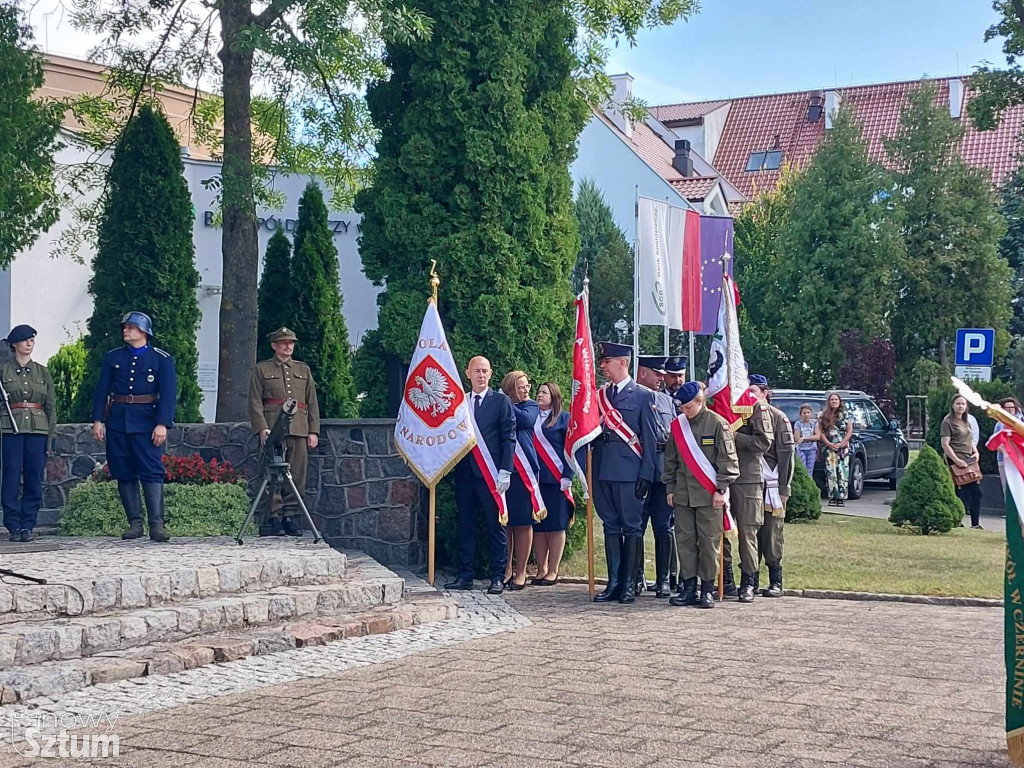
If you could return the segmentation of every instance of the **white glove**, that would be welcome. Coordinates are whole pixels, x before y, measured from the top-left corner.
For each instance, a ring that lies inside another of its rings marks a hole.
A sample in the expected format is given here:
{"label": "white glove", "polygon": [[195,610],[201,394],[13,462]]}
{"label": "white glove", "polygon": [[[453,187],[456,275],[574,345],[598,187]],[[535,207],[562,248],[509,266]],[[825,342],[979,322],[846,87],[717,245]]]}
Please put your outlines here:
{"label": "white glove", "polygon": [[572,483],[571,478],[562,478],[560,481],[560,490],[563,492],[570,489]]}
{"label": "white glove", "polygon": [[510,486],[511,480],[511,475],[509,471],[505,470],[499,470],[496,484],[496,488],[499,494],[502,494],[506,492]]}

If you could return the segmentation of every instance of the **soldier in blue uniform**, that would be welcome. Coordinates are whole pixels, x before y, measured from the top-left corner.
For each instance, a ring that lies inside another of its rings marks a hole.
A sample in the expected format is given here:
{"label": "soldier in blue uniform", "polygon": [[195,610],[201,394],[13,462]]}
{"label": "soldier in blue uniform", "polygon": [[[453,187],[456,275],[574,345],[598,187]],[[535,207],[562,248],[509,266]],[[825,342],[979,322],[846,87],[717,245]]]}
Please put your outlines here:
{"label": "soldier in blue uniform", "polygon": [[122,534],[123,539],[138,539],[144,531],[139,482],[145,497],[151,540],[164,543],[170,539],[164,528],[164,488],[165,472],[162,461],[168,428],[172,427],[177,393],[174,361],[168,353],[151,345],[153,330],[151,318],[142,312],[132,311],[123,316],[121,325],[125,344],[108,352],[104,357],[100,378],[93,397],[93,434],[97,441],[106,441],[106,456],[112,478],[117,481],[119,494],[129,523],[129,529]]}
{"label": "soldier in blue uniform", "polygon": [[687,357],[667,357],[664,367],[664,371],[663,382],[667,393],[671,398],[685,382],[687,361]]}
{"label": "soldier in blue uniform", "polygon": [[[612,410],[607,413],[602,405],[603,431],[594,442],[594,498],[596,511],[603,524],[608,580],[606,589],[595,597],[595,602],[612,602],[631,603],[635,601],[635,574],[642,547],[642,522],[644,502],[657,475],[657,429],[653,393],[635,383],[628,372],[631,347],[603,341],[596,346],[601,372],[610,381],[603,389]],[[616,429],[619,416],[623,425]],[[623,435],[632,435],[628,443]]]}
{"label": "soldier in blue uniform", "polygon": [[[657,448],[657,475],[644,503],[642,532],[646,532],[647,523],[651,522],[655,540],[655,558],[656,574],[655,597],[667,599],[671,596],[670,577],[670,565],[674,552],[672,509],[667,502],[665,487],[661,480],[664,467],[666,443],[670,439],[671,425],[676,415],[676,410],[671,396],[661,390],[662,376],[666,362],[666,357],[640,356],[638,360],[637,384],[652,391],[656,416]],[[638,571],[637,586],[638,592],[647,587],[642,556]]]}

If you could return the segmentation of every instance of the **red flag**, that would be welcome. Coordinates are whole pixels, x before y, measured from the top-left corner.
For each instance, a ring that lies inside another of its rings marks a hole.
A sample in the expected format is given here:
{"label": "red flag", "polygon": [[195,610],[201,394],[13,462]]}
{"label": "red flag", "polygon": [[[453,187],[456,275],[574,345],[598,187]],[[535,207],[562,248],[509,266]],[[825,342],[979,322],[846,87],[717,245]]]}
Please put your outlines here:
{"label": "red flag", "polygon": [[738,429],[742,418],[749,417],[757,400],[748,388],[747,368],[740,342],[737,314],[738,290],[730,277],[724,276],[723,281],[717,331],[712,339],[706,396],[715,398],[709,408],[725,418],[733,429]]}
{"label": "red flag", "polygon": [[589,323],[588,291],[586,287],[575,301],[576,313],[576,338],[573,350],[573,369],[572,400],[569,410],[570,418],[565,441],[565,456],[587,492],[586,473],[577,463],[575,457],[577,451],[595,439],[601,432],[599,407],[598,407],[594,353]]}
{"label": "red flag", "polygon": [[702,290],[700,216],[696,211],[686,210],[685,221],[682,267],[682,330],[700,332],[702,321]]}

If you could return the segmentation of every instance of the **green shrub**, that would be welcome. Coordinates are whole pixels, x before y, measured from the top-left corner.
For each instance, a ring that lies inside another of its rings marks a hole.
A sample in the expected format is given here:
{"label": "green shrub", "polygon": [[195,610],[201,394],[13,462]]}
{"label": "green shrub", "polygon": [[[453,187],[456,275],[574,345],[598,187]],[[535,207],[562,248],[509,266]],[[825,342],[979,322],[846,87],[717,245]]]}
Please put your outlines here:
{"label": "green shrub", "polygon": [[927,444],[921,450],[918,456],[909,466],[903,479],[899,484],[896,497],[890,512],[889,521],[897,527],[906,527],[925,536],[934,532],[946,533],[959,524],[965,513],[963,504],[955,494],[955,488],[949,471],[936,451]]}
{"label": "green shrub", "polygon": [[[171,536],[208,536],[235,535],[248,510],[249,503],[244,484],[191,485],[165,484],[165,521]],[[119,536],[127,526],[124,510],[119,498],[116,483],[89,479],[72,488],[60,519],[59,533],[63,535],[88,536],[104,535]]]}
{"label": "green shrub", "polygon": [[[942,452],[940,438],[941,422],[949,411],[949,403],[955,392],[951,384],[930,390],[927,394],[928,424],[927,443],[939,453],[941,458]],[[992,434],[995,421],[980,409],[970,406],[969,411],[978,421],[980,434],[979,447],[981,471],[985,474],[997,474],[997,461],[995,453],[985,448],[985,442]],[[1014,387],[998,379],[991,382],[969,382],[972,388],[980,394],[987,401],[995,403],[1002,397],[1014,395]]]}
{"label": "green shrub", "polygon": [[87,356],[84,339],[80,336],[76,341],[60,346],[57,352],[49,358],[47,365],[54,383],[56,403],[56,415],[58,423],[73,423],[72,411],[74,400],[85,374],[86,360]]}
{"label": "green shrub", "polygon": [[785,522],[811,522],[819,519],[822,513],[821,504],[821,494],[820,490],[798,457],[794,455],[795,467],[791,488],[791,495],[787,503]]}

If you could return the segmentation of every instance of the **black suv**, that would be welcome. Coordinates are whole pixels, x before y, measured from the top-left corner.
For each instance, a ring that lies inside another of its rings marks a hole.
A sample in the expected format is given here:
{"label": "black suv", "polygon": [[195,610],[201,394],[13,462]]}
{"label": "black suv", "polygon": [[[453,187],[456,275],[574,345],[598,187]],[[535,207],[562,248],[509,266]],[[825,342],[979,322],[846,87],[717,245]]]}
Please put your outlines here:
{"label": "black suv", "polygon": [[[857,499],[862,495],[865,481],[871,479],[888,479],[890,488],[894,490],[908,463],[909,447],[896,420],[888,421],[870,396],[861,391],[836,390],[842,399],[849,419],[853,421],[854,429],[850,444],[850,473],[848,493],[850,499]],[[771,396],[772,404],[786,413],[792,422],[799,421],[799,409],[804,404],[810,404],[816,418],[824,407],[828,392],[809,390],[774,389]],[[825,481],[824,464],[819,454],[814,473],[816,482],[824,489]]]}

